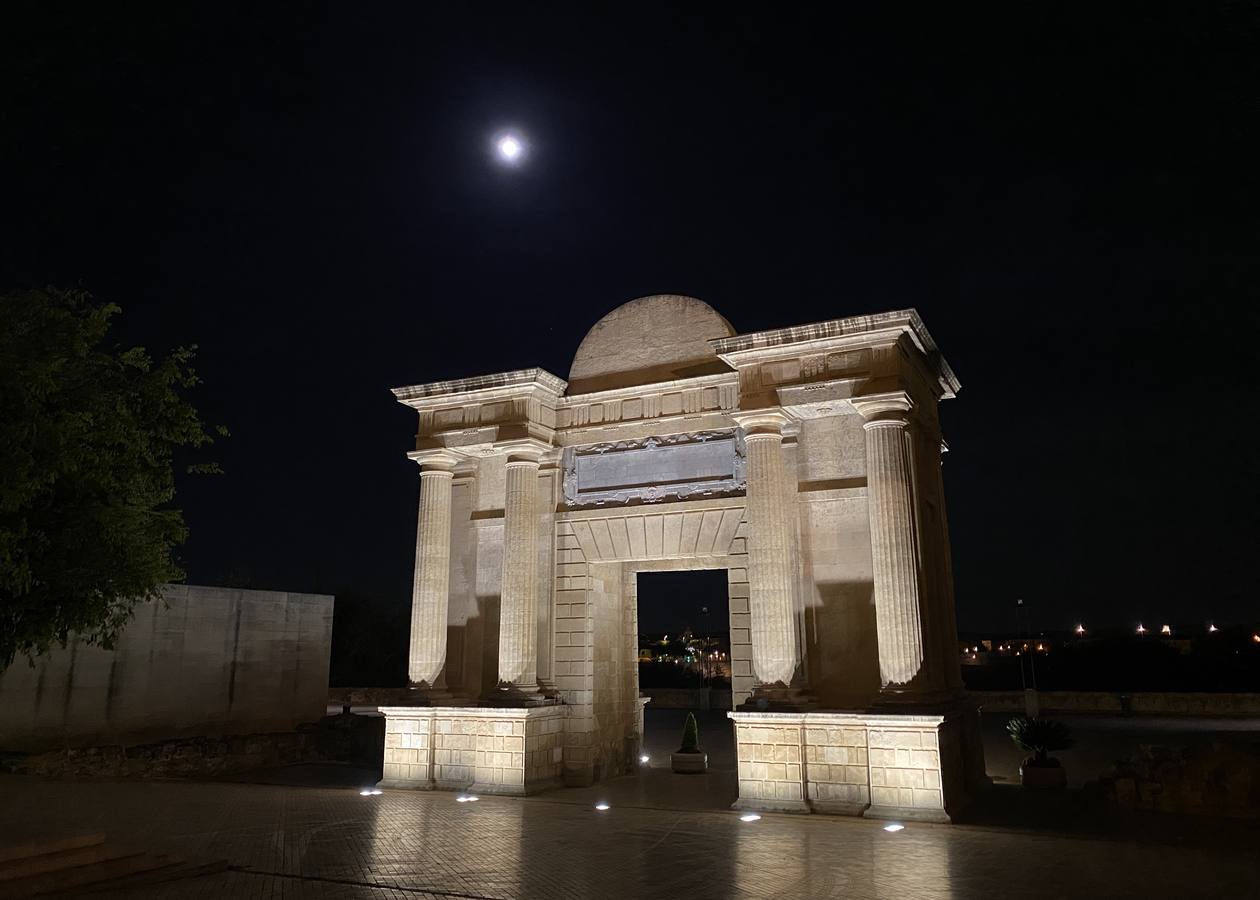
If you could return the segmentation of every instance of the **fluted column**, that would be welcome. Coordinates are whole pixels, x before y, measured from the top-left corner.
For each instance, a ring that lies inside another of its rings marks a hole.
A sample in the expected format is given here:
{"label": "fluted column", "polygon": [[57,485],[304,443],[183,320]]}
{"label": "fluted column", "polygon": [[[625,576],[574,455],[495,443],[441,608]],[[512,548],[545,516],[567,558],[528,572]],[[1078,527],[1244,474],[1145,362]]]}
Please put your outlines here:
{"label": "fluted column", "polygon": [[754,675],[765,685],[791,686],[799,661],[794,602],[793,535],[787,499],[784,495],[785,474],[782,446],[782,427],[787,418],[780,416],[767,416],[745,421],[746,469],[746,512],[748,524],[748,550],[751,634]]}
{"label": "fluted column", "polygon": [[538,695],[537,660],[538,512],[537,501],[540,461],[537,451],[510,452],[506,465],[503,569],[501,585],[498,686],[512,693],[533,696]]}
{"label": "fluted column", "polygon": [[921,680],[911,690],[921,687],[925,657],[920,563],[913,489],[913,471],[907,431],[911,400],[903,393],[894,393],[852,401],[865,420],[867,481],[878,647],[881,681],[886,692],[905,692],[912,681]]}
{"label": "fluted column", "polygon": [[442,454],[415,456],[421,467],[421,482],[412,605],[408,676],[412,684],[429,688],[436,686],[446,658],[451,540],[451,492],[455,458]]}

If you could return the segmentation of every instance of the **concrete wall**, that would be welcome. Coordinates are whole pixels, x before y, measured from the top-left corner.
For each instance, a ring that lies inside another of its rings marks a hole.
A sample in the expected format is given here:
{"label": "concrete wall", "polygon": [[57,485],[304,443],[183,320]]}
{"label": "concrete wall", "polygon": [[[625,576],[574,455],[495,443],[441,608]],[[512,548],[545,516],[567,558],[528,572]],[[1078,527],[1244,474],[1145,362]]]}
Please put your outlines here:
{"label": "concrete wall", "polygon": [[177,585],[164,587],[165,603],[141,604],[112,652],[75,641],[38,659],[33,667],[21,659],[0,676],[0,749],[27,751],[63,746],[141,742],[196,735],[217,735],[290,730],[300,723],[319,720],[326,710],[333,611],[332,596]]}

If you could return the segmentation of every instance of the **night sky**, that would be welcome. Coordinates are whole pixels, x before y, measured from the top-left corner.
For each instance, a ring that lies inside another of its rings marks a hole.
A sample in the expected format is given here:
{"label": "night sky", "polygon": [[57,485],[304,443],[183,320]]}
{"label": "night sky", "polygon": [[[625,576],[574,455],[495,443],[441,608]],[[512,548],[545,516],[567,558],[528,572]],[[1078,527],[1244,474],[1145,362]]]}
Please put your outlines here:
{"label": "night sky", "polygon": [[[119,338],[157,349],[196,342],[204,384],[194,397],[208,420],[233,432],[215,448],[226,474],[180,487],[192,538],[181,553],[191,582],[348,592],[391,610],[409,603],[419,474],[406,458],[416,421],[388,392],[391,386],[539,365],[563,377],[586,329],[615,306],[648,293],[683,293],[706,300],[743,332],[916,306],[964,385],[944,409],[946,472],[961,627],[1007,627],[1015,597],[1027,598],[1041,627],[1137,620],[1254,619],[1257,536],[1256,328],[1260,210],[1260,16],[1254,3],[1159,4],[948,4],[822,18],[761,5],[746,13],[627,5],[619,17],[535,4],[347,4],[268,11],[239,6],[12,4],[0,16],[0,174],[4,213],[0,284],[80,285],[124,307]],[[493,164],[490,137],[513,125],[531,140],[529,161],[514,171]]]}

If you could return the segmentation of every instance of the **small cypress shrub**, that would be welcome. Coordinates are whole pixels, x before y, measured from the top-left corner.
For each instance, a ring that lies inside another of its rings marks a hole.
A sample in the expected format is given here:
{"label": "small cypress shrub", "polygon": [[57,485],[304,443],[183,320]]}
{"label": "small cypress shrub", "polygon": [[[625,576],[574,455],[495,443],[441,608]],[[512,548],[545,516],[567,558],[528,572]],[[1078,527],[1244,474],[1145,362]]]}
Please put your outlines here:
{"label": "small cypress shrub", "polygon": [[694,714],[689,712],[683,731],[682,742],[678,752],[683,753],[696,753],[701,752],[698,733],[698,726]]}

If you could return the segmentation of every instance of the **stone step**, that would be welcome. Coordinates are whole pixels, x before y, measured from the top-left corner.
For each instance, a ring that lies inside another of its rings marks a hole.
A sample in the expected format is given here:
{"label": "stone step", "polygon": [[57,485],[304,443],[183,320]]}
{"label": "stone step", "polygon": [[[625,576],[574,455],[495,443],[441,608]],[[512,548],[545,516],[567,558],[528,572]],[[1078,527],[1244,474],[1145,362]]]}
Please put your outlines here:
{"label": "stone step", "polygon": [[0,883],[42,874],[97,864],[109,860],[130,855],[125,852],[109,846],[99,843],[72,849],[29,855],[0,864]]}
{"label": "stone step", "polygon": [[118,856],[96,863],[77,866],[8,881],[3,884],[3,896],[13,899],[56,894],[72,891],[79,893],[86,889],[101,888],[110,883],[143,873],[154,873],[161,870],[176,870],[182,865],[181,861],[164,856],[136,853],[123,856]]}
{"label": "stone step", "polygon": [[0,848],[0,866],[15,860],[102,844],[106,841],[104,833],[89,833],[32,841]]}

